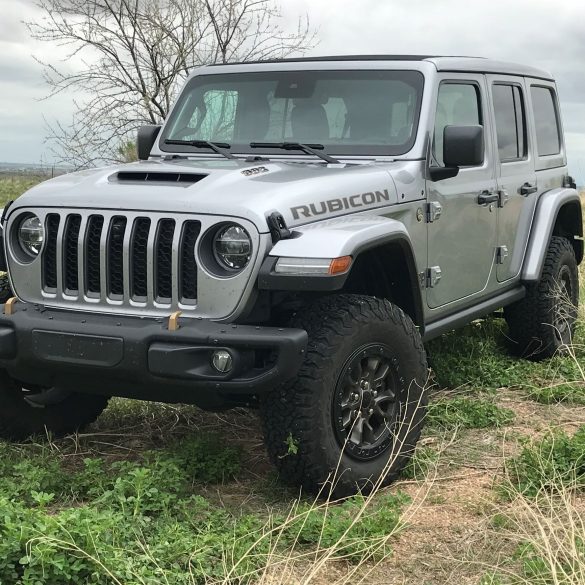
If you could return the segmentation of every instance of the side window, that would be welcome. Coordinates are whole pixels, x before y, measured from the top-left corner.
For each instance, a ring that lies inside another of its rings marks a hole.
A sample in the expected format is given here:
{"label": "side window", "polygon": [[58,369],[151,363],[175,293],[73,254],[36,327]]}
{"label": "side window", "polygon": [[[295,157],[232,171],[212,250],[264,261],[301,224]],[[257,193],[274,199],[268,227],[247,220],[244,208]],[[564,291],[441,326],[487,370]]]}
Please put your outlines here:
{"label": "side window", "polygon": [[442,83],[439,89],[433,143],[433,153],[435,160],[438,164],[443,165],[443,138],[444,128],[449,125],[477,125],[482,123],[479,89],[474,83]]}
{"label": "side window", "polygon": [[526,131],[524,103],[520,87],[508,84],[494,84],[493,89],[493,98],[497,136],[498,149],[500,161],[507,162],[523,159],[526,155]]}
{"label": "side window", "polygon": [[536,86],[531,86],[531,94],[534,113],[536,132],[538,155],[542,156],[559,154],[561,149],[560,129],[559,127],[555,96],[553,91],[550,87]]}

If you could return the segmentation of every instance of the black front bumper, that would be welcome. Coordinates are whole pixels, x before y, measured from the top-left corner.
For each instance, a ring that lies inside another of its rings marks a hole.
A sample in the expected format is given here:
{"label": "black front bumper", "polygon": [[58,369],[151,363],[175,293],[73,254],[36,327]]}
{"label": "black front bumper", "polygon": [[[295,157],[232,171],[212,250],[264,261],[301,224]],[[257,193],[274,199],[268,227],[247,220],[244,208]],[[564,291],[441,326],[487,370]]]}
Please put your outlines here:
{"label": "black front bumper", "polygon": [[[225,399],[260,394],[295,376],[303,360],[308,337],[304,330],[296,329],[224,324],[202,319],[180,318],[178,331],[168,331],[168,319],[125,317],[49,309],[41,306],[16,302],[11,315],[0,314],[0,367],[4,368],[15,378],[29,384],[60,387],[64,389],[171,402],[193,403],[208,407],[220,407]],[[213,351],[226,348],[233,357],[233,369],[224,375],[216,371],[211,362]]]}

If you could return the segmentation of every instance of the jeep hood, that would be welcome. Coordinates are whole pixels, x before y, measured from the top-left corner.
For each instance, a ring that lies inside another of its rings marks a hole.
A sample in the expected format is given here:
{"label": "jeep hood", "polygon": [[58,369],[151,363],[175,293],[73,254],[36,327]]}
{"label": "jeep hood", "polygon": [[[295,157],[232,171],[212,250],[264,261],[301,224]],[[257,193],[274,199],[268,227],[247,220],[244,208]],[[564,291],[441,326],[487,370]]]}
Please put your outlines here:
{"label": "jeep hood", "polygon": [[78,172],[56,178],[36,186],[16,201],[10,211],[25,207],[55,207],[143,211],[213,215],[243,218],[253,222],[261,233],[268,231],[266,216],[275,211],[281,212],[290,227],[345,214],[372,210],[397,203],[398,197],[396,183],[414,183],[415,172],[410,162],[327,165],[309,162],[222,160],[184,160],[170,161],[147,161]]}

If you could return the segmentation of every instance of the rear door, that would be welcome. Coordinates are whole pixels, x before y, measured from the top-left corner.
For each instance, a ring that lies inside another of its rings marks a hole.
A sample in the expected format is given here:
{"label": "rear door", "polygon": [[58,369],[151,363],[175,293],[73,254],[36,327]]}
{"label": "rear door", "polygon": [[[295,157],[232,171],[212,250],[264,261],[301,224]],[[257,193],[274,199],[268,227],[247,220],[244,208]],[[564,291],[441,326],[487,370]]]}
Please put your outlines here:
{"label": "rear door", "polygon": [[497,187],[500,197],[498,208],[498,230],[496,260],[497,268],[496,272],[498,281],[503,282],[518,276],[522,265],[538,193],[538,189],[530,131],[528,126],[526,86],[523,78],[503,75],[487,75],[494,121],[493,131],[496,151]]}
{"label": "rear door", "polygon": [[[438,308],[466,298],[488,294],[491,273],[493,268],[497,226],[497,203],[482,203],[487,198],[493,198],[496,190],[493,150],[493,140],[489,124],[491,110],[487,102],[485,79],[484,75],[445,73],[439,86],[433,135],[431,164],[443,166],[442,153],[442,143],[444,128],[449,125],[484,125],[485,154],[483,163],[475,167],[462,167],[456,177],[427,183],[428,200],[430,205],[440,205],[442,211],[440,217],[428,224],[428,239],[429,287],[427,291],[427,305],[432,308]],[[440,280],[435,279],[439,273]]]}

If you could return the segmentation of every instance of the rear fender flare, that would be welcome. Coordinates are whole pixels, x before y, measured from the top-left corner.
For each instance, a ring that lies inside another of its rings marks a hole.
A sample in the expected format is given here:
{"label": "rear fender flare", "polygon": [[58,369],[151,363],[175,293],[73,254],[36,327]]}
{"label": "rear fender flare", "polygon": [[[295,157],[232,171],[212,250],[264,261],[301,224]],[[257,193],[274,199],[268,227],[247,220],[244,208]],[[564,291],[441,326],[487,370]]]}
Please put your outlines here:
{"label": "rear fender flare", "polygon": [[522,281],[529,282],[535,282],[539,280],[541,275],[547,250],[552,236],[559,227],[557,224],[561,210],[569,206],[571,210],[571,230],[573,238],[571,241],[576,253],[577,260],[580,264],[583,257],[583,228],[580,196],[575,189],[567,188],[555,188],[541,195],[537,204],[530,234],[525,258],[521,274]]}

